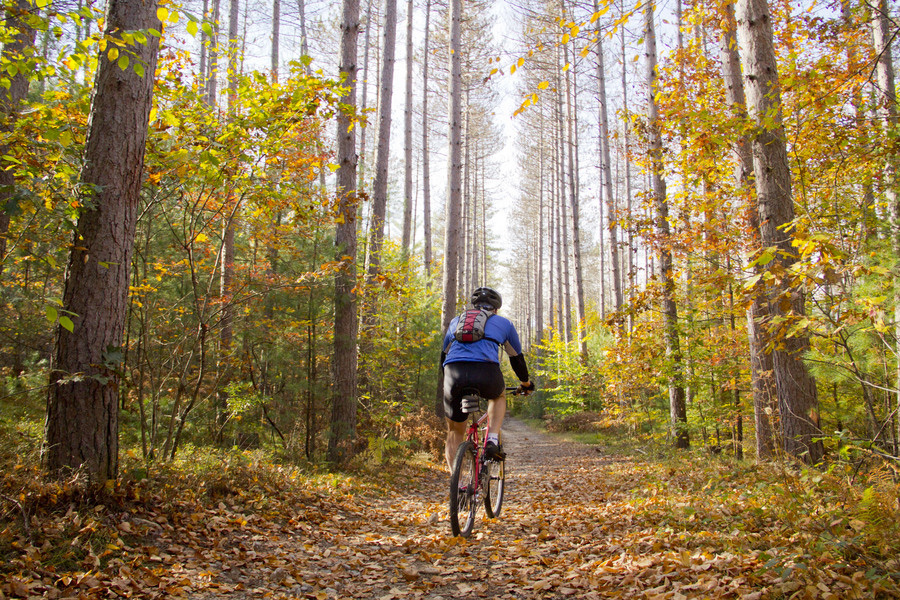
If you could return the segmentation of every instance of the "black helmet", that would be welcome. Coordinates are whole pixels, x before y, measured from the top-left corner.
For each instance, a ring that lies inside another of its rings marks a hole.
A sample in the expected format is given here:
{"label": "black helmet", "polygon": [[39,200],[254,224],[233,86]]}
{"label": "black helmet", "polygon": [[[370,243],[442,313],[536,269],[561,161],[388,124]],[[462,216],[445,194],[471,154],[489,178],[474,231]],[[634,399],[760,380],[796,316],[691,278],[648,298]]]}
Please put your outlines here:
{"label": "black helmet", "polygon": [[493,307],[494,310],[498,310],[502,305],[502,299],[499,293],[492,289],[487,287],[479,287],[471,294],[471,303],[476,307],[480,304],[487,304]]}

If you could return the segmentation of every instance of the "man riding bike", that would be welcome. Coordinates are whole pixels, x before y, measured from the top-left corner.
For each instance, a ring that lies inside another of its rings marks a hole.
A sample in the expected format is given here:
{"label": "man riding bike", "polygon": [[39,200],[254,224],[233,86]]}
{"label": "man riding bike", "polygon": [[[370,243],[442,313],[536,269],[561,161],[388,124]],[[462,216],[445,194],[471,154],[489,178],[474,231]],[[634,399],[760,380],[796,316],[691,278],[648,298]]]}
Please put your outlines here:
{"label": "man riding bike", "polygon": [[461,316],[454,318],[444,336],[441,364],[444,371],[443,394],[448,427],[445,449],[445,457],[452,472],[454,455],[465,434],[467,415],[461,410],[461,399],[467,390],[476,389],[482,397],[488,399],[488,420],[490,433],[485,448],[485,457],[495,460],[503,460],[505,455],[500,444],[499,437],[506,410],[505,382],[500,368],[498,346],[504,348],[509,357],[510,365],[521,383],[516,393],[528,394],[536,389],[530,380],[517,331],[509,320],[495,313],[502,305],[501,295],[489,287],[479,287],[471,294],[470,301],[474,308],[485,312],[489,318],[483,322],[483,336],[475,341],[460,341],[456,334]]}

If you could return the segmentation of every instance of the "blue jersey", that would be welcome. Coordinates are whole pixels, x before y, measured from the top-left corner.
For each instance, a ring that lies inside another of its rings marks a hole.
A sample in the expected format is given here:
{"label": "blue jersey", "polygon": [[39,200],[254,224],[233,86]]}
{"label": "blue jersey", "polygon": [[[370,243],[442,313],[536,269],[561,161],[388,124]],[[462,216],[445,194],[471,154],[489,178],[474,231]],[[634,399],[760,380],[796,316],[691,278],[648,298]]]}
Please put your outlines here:
{"label": "blue jersey", "polygon": [[498,344],[503,346],[509,356],[521,355],[522,349],[518,334],[511,321],[501,316],[495,314],[486,320],[484,338],[478,341],[466,343],[455,340],[454,334],[460,316],[455,317],[450,324],[444,337],[443,348],[448,353],[443,364],[462,361],[499,363],[499,357]]}

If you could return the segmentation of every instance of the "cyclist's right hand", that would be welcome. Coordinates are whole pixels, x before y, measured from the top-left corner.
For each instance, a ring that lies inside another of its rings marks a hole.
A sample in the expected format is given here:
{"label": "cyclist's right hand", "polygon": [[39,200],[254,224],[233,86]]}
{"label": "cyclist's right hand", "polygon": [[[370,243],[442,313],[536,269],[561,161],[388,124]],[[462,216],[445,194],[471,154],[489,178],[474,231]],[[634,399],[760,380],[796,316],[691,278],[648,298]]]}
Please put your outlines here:
{"label": "cyclist's right hand", "polygon": [[529,395],[535,391],[536,387],[533,382],[529,381],[529,382],[520,383],[518,387],[515,392],[515,395]]}

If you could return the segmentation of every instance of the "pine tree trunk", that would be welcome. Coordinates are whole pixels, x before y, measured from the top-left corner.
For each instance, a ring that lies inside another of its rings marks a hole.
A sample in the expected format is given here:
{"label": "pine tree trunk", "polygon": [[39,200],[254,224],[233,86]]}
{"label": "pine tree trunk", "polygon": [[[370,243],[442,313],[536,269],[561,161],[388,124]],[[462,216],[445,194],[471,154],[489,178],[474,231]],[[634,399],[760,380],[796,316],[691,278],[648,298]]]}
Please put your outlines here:
{"label": "pine tree trunk", "polygon": [[[616,215],[617,211],[613,188],[610,153],[608,107],[603,49],[603,34],[600,29],[600,19],[597,23],[597,72],[599,92],[600,140],[601,162],[601,215],[602,213],[602,203],[605,195],[609,240],[614,302],[615,310],[619,313],[623,307],[623,299],[618,240],[618,230],[616,222]],[[594,10],[599,11],[598,0],[594,1]],[[601,218],[601,230],[603,225]]]}
{"label": "pine tree trunk", "polygon": [[543,271],[544,265],[543,258],[545,250],[545,226],[543,209],[544,205],[544,189],[543,185],[545,168],[544,167],[544,145],[543,108],[539,108],[539,143],[538,150],[539,154],[538,163],[539,172],[538,181],[538,212],[537,259],[537,266],[535,274],[535,338],[538,342],[542,342],[544,337],[544,305],[543,301],[544,291],[543,284],[544,278]]}
{"label": "pine tree trunk", "polygon": [[280,62],[279,54],[280,50],[280,37],[281,5],[281,0],[273,0],[272,7],[273,12],[272,33],[271,71],[272,82],[278,82],[278,73]]}
{"label": "pine tree trunk", "polygon": [[373,203],[369,239],[368,277],[371,282],[380,270],[382,248],[384,235],[387,200],[387,189],[389,169],[392,99],[396,38],[397,0],[386,0],[385,7],[384,43],[382,61],[378,140],[376,154],[376,169],[373,190]]}
{"label": "pine tree trunk", "polygon": [[[77,469],[84,469],[94,483],[116,478],[118,463],[118,406],[119,370],[123,359],[122,336],[125,324],[132,255],[159,41],[157,36],[147,36],[147,43],[129,47],[145,68],[143,77],[130,68],[123,70],[104,53],[100,57],[85,149],[85,163],[81,176],[84,210],[79,216],[66,276],[63,307],[73,315],[74,331],[57,328],[56,362],[50,376],[43,463],[50,476],[62,477]],[[110,0],[106,33],[115,36],[121,31],[161,29],[156,1]]]}
{"label": "pine tree trunk", "polygon": [[[587,361],[587,342],[584,334],[585,320],[584,287],[581,253],[579,208],[580,204],[578,192],[577,173],[578,173],[577,160],[578,145],[577,140],[577,116],[575,110],[578,98],[573,98],[573,93],[570,87],[570,69],[566,73],[567,130],[569,150],[568,154],[569,180],[569,193],[572,215],[572,251],[574,266],[576,315],[577,323],[575,328],[582,358]],[[564,45],[565,62],[568,63],[568,46]],[[571,84],[576,88],[574,93],[577,94],[577,80]]]}
{"label": "pine tree trunk", "polygon": [[404,149],[405,160],[404,193],[404,205],[402,237],[402,250],[407,256],[410,250],[412,221],[413,189],[412,141],[413,133],[413,67],[414,63],[413,50],[413,0],[408,0],[407,7],[406,58],[407,62],[406,79],[405,130]]}
{"label": "pine tree trunk", "polygon": [[[449,64],[450,78],[448,122],[449,126],[448,187],[448,195],[446,205],[446,228],[444,241],[443,298],[441,317],[442,331],[446,331],[456,312],[458,292],[457,269],[459,256],[460,224],[460,213],[462,185],[461,177],[462,171],[461,157],[462,135],[461,107],[462,93],[461,58],[461,22],[462,0],[449,0],[449,29],[450,33]],[[443,389],[443,374],[441,370],[437,392],[438,398],[442,397]],[[439,415],[443,416],[442,406],[439,410]]]}
{"label": "pine tree trunk", "polygon": [[668,220],[668,201],[666,195],[666,184],[663,177],[662,142],[658,119],[658,108],[656,99],[657,65],[656,37],[654,19],[655,2],[651,0],[645,8],[645,37],[647,64],[647,86],[649,91],[648,140],[651,166],[650,170],[651,186],[656,212],[656,229],[660,237],[659,264],[659,278],[662,285],[662,310],[665,321],[666,353],[672,369],[669,386],[671,428],[675,446],[679,448],[688,448],[690,444],[687,422],[685,391],[683,381],[683,367],[678,328],[678,315],[676,302],[673,258],[670,246],[670,228]]}
{"label": "pine tree trunk", "polygon": [[218,79],[219,37],[219,27],[221,0],[213,0],[211,27],[211,33],[209,41],[209,62],[206,73],[207,74],[206,87],[206,104],[212,107],[216,106],[218,93],[217,89]]}
{"label": "pine tree trunk", "polygon": [[424,256],[426,279],[430,286],[432,264],[433,260],[432,250],[431,210],[430,187],[430,165],[428,123],[429,71],[428,67],[429,53],[431,0],[425,0],[426,9],[423,60],[423,88],[422,111],[422,152],[423,216]]}
{"label": "pine tree trunk", "polygon": [[751,140],[761,235],[764,247],[777,247],[779,254],[766,266],[777,275],[770,297],[770,312],[783,323],[776,332],[769,326],[767,334],[776,336],[777,346],[772,356],[784,449],[790,454],[815,464],[823,457],[823,444],[815,439],[820,435],[816,385],[802,359],[809,347],[808,337],[804,335],[785,336],[788,327],[805,314],[805,301],[802,292],[783,279],[797,259],[789,227],[794,218],[791,177],[780,106],[780,93],[770,17],[766,0],[738,0],[737,5],[737,31],[748,111],[756,127],[754,136]]}
{"label": "pine tree trunk", "polygon": [[[328,459],[335,463],[343,463],[352,456],[356,434],[357,370],[357,302],[355,293],[357,262],[357,242],[356,223],[358,198],[356,189],[357,175],[356,130],[348,114],[339,111],[337,118],[337,158],[339,167],[336,174],[337,192],[340,199],[335,239],[335,259],[342,266],[335,276],[334,311],[335,315],[332,370],[333,384],[332,408],[328,450]],[[357,41],[359,30],[359,0],[343,0],[341,31],[340,81],[348,90],[342,101],[351,107],[356,107],[357,73]]]}
{"label": "pine tree trunk", "polygon": [[[620,46],[622,61],[621,81],[622,85],[622,109],[625,125],[623,133],[624,145],[623,152],[625,164],[624,184],[626,208],[628,226],[628,248],[627,252],[629,303],[633,302],[636,277],[637,249],[635,245],[633,217],[631,169],[630,132],[630,117],[628,103],[627,66],[628,62],[626,54],[625,35],[625,29],[623,25],[620,29]],[[633,328],[633,312],[629,310],[628,325],[628,331],[631,332]],[[624,0],[621,6],[624,18]]]}
{"label": "pine tree trunk", "polygon": [[[364,55],[361,88],[362,86],[361,100],[359,109],[362,115],[368,109],[367,99],[368,93],[370,42],[370,33],[372,29],[372,5],[374,0],[368,0],[367,4],[365,24],[364,49]],[[366,124],[360,128],[359,156],[358,161],[358,177],[357,190],[365,190],[366,163],[367,157],[367,137],[368,125]]]}

